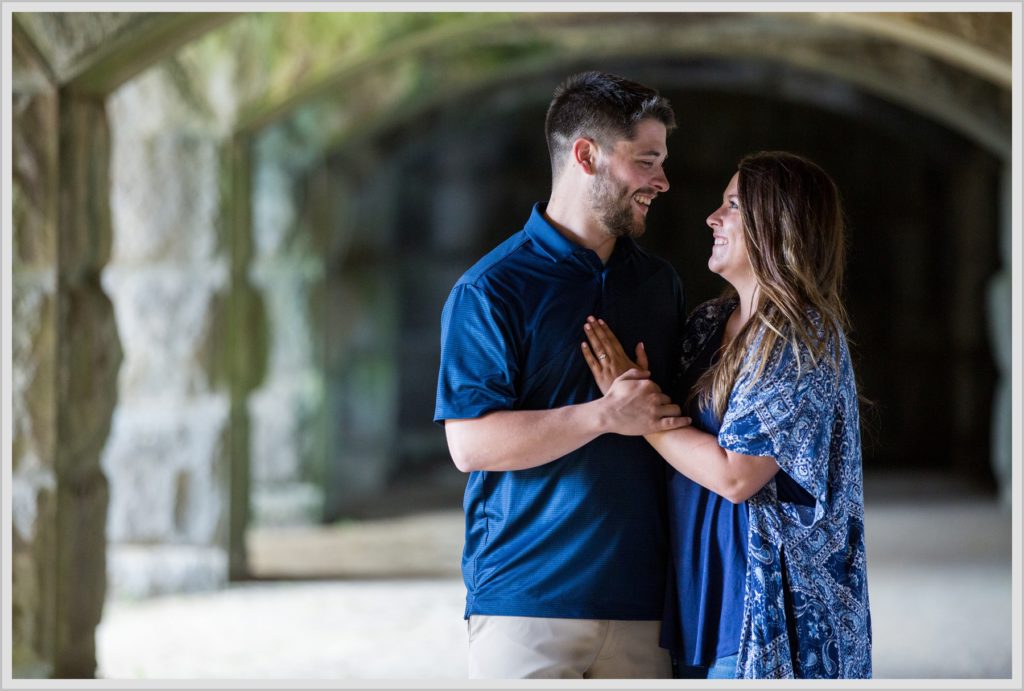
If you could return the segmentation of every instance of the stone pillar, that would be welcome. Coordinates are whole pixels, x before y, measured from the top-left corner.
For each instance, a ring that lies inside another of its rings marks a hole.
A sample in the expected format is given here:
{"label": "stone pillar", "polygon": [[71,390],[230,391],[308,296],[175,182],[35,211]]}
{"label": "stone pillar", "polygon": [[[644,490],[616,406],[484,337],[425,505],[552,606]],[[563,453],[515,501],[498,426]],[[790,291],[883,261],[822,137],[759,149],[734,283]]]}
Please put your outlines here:
{"label": "stone pillar", "polygon": [[12,392],[13,416],[12,465],[12,677],[48,677],[53,671],[57,563],[56,556],[56,505],[57,475],[55,467],[56,361],[57,334],[58,96],[50,74],[31,44],[15,25],[13,33],[12,158],[13,237],[12,275]]}
{"label": "stone pillar", "polygon": [[327,438],[328,457],[325,481],[324,520],[334,521],[364,509],[385,486],[396,469],[396,447],[404,431],[398,427],[398,384],[400,375],[396,355],[400,314],[398,266],[394,258],[397,204],[394,196],[400,187],[395,166],[390,163],[366,180],[348,171],[334,178],[335,202],[331,227],[333,233],[327,263],[325,324]]}
{"label": "stone pillar", "polygon": [[[986,341],[985,316],[979,308],[986,298],[986,285],[993,267],[998,265],[993,240],[1000,232],[993,188],[998,176],[987,155],[978,150],[962,156],[952,175],[948,189],[952,192],[947,206],[951,237],[952,275],[947,279],[950,290],[948,335],[952,358],[950,376],[952,411],[952,427],[946,431],[950,438],[946,442],[952,455],[953,467],[968,475],[985,476],[987,459],[979,452],[990,433],[991,421],[978,411],[985,411],[989,403],[994,380],[990,362],[990,350]],[[1009,308],[1004,317],[1009,328]]]}
{"label": "stone pillar", "polygon": [[324,326],[321,308],[327,209],[335,191],[329,188],[326,172],[317,165],[320,141],[301,127],[290,121],[261,132],[251,140],[251,195],[239,200],[252,206],[249,234],[249,256],[236,256],[245,281],[239,288],[254,289],[265,311],[265,330],[249,329],[250,347],[259,344],[265,358],[251,363],[266,372],[251,369],[247,379],[258,385],[247,394],[247,409],[250,420],[249,458],[250,462],[249,493],[252,526],[309,524],[320,521],[324,502],[322,484],[324,460],[322,336]]}
{"label": "stone pillar", "polygon": [[230,402],[230,432],[228,452],[229,523],[228,530],[228,577],[234,581],[249,577],[246,531],[251,517],[250,425],[249,396],[262,380],[267,366],[265,309],[259,293],[252,285],[248,273],[252,255],[251,216],[251,140],[241,135],[232,139],[226,147],[222,177],[224,214],[228,222],[230,253],[230,287],[225,318],[226,325],[225,370],[228,374]]}
{"label": "stone pillar", "polygon": [[209,590],[227,582],[227,499],[229,402],[224,356],[230,254],[221,232],[221,134],[188,103],[202,101],[202,90],[181,92],[168,77],[169,69],[148,70],[108,96],[106,103],[111,132],[110,144],[112,249],[102,273],[102,286],[112,300],[121,334],[124,359],[118,383],[118,404],[101,465],[111,484],[107,531],[108,597],[140,597],[169,592]]}
{"label": "stone pillar", "polygon": [[99,461],[108,435],[117,396],[117,374],[123,358],[112,305],[100,285],[100,272],[110,255],[109,160],[109,136],[105,105],[101,98],[81,97],[64,91],[60,101],[60,135],[57,303],[56,380],[56,535],[56,625],[53,675],[62,678],[93,677],[96,668],[95,629],[101,618],[106,589],[106,536],[108,485]]}
{"label": "stone pillar", "polygon": [[998,373],[994,397],[991,427],[991,461],[993,473],[998,485],[1000,501],[1006,509],[1011,509],[1012,499],[1012,298],[1011,292],[1012,238],[1012,219],[1011,166],[1006,162],[1001,171],[998,224],[1000,268],[988,281],[986,302],[989,337]]}

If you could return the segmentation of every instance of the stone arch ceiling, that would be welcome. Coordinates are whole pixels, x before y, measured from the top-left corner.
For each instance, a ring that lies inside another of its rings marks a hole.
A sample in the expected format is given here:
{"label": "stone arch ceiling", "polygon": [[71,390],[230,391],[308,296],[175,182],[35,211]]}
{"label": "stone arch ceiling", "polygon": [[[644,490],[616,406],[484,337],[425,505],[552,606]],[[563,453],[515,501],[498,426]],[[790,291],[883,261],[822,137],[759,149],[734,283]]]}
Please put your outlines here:
{"label": "stone arch ceiling", "polygon": [[64,13],[37,13],[17,12],[12,15],[15,46],[35,53],[45,64],[50,77],[57,85],[70,87],[78,92],[100,94],[108,93],[158,60],[230,19],[233,15],[225,13],[97,13],[84,12]]}
{"label": "stone arch ceiling", "polygon": [[[59,84],[90,92],[108,92],[167,54],[195,70],[219,56],[251,67],[235,82],[239,91],[235,130],[255,131],[310,102],[329,100],[336,112],[332,140],[342,141],[348,132],[365,131],[369,123],[395,119],[487,83],[557,64],[619,57],[751,59],[771,60],[844,81],[937,121],[975,141],[1002,158],[1009,158],[1011,107],[1011,56],[1012,14],[1006,13],[762,13],[371,13],[364,14],[270,13],[236,15],[207,13],[15,13],[15,23],[38,51]],[[360,93],[359,99],[346,98],[345,93]]]}

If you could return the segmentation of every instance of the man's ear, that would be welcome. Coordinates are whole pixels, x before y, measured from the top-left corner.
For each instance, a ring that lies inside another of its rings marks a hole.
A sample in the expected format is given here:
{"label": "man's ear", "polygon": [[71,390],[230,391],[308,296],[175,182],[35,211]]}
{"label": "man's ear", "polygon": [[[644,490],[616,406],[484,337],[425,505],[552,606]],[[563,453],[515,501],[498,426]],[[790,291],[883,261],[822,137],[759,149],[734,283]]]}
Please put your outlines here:
{"label": "man's ear", "polygon": [[575,140],[572,147],[572,155],[573,165],[579,167],[585,174],[592,175],[596,172],[596,164],[598,153],[598,145],[594,140],[582,137]]}

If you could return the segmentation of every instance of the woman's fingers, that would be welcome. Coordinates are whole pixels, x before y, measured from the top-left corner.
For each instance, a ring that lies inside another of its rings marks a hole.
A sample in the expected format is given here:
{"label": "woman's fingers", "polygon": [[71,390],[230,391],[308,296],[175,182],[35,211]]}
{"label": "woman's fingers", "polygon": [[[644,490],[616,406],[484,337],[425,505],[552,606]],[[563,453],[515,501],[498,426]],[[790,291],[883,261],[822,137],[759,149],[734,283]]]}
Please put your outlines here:
{"label": "woman's fingers", "polygon": [[641,368],[645,370],[649,369],[649,362],[643,342],[641,340],[636,347],[636,362]]}
{"label": "woman's fingers", "polygon": [[630,380],[649,379],[651,374],[648,370],[641,370],[637,368],[630,368],[618,376],[617,379]]}
{"label": "woman's fingers", "polygon": [[[584,326],[585,331],[587,338],[596,358],[601,361],[601,366],[609,366],[613,364],[613,360],[616,352],[610,348],[607,340],[598,328],[595,321],[589,321]],[[593,320],[593,316],[589,318]]]}
{"label": "woman's fingers", "polygon": [[625,355],[617,338],[607,325],[602,319],[596,319],[591,323],[600,343],[610,354],[612,353]]}
{"label": "woman's fingers", "polygon": [[615,351],[610,348],[606,338],[599,328],[596,321],[589,321],[584,326],[585,332],[588,340],[597,358],[603,361],[603,364],[612,364],[608,361],[614,357]]}
{"label": "woman's fingers", "polygon": [[582,342],[581,345],[581,349],[583,353],[583,356],[587,364],[592,371],[593,372],[598,370],[599,366],[596,359],[592,354],[590,348],[586,342]]}
{"label": "woman's fingers", "polygon": [[618,363],[632,365],[633,363],[626,354],[619,341],[604,320],[589,316],[587,322],[584,327],[593,348],[598,355],[604,353],[610,359]]}
{"label": "woman's fingers", "polygon": [[585,342],[581,344],[581,348],[585,360],[590,369],[595,376],[602,374],[608,365],[607,358],[598,358],[590,346]]}
{"label": "woman's fingers", "polygon": [[689,426],[692,424],[692,419],[688,417],[662,417],[658,423],[661,431],[668,431]]}
{"label": "woman's fingers", "polygon": [[682,415],[682,411],[679,405],[675,404],[667,404],[659,406],[658,411],[659,417],[668,417],[677,418]]}

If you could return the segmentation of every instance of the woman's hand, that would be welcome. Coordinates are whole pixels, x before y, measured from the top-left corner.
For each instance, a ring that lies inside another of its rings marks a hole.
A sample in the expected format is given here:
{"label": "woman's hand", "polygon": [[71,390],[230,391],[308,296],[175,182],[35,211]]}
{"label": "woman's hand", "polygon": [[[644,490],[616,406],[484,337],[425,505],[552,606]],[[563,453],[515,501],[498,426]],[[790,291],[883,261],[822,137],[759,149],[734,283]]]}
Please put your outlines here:
{"label": "woman's hand", "polygon": [[649,377],[648,360],[642,341],[636,345],[636,362],[632,361],[625,353],[618,339],[603,320],[589,316],[584,328],[588,341],[582,344],[583,355],[602,393],[606,394],[618,376],[631,369],[641,370],[642,376]]}

